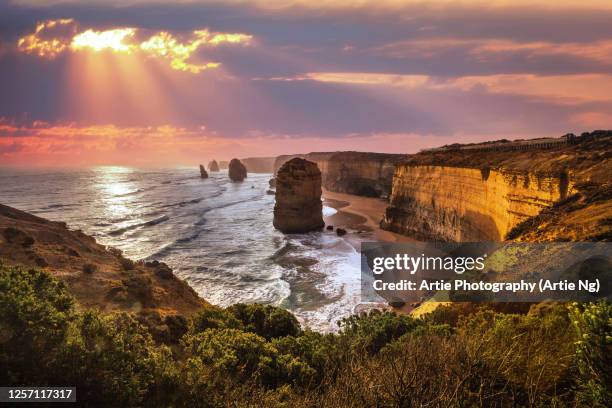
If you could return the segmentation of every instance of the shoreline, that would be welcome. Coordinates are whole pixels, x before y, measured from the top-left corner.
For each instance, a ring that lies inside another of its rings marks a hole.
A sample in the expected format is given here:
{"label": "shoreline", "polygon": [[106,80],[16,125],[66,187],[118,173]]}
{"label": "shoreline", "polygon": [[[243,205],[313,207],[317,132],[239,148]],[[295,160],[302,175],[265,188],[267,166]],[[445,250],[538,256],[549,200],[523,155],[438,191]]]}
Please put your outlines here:
{"label": "shoreline", "polygon": [[[385,230],[379,226],[387,207],[387,201],[379,198],[366,197],[342,193],[331,192],[322,188],[323,204],[334,209],[338,212],[323,219],[327,225],[333,225],[335,230],[339,227],[347,230],[347,234],[343,236],[356,251],[361,252],[361,243],[365,237],[380,242],[401,243],[417,242],[416,239]],[[394,307],[385,302],[381,303],[359,303],[352,312],[357,314],[374,309],[384,309],[406,314],[410,314],[419,307],[407,302],[399,307]]]}
{"label": "shoreline", "polygon": [[396,243],[409,242],[417,242],[414,238],[405,236],[389,231],[384,230],[379,226],[388,204],[385,200],[378,198],[366,197],[348,194],[332,192],[322,188],[323,204],[335,209],[337,213],[324,218],[326,225],[333,225],[335,230],[338,227],[347,229],[347,232],[354,232],[358,234],[362,237],[369,235],[377,241]]}

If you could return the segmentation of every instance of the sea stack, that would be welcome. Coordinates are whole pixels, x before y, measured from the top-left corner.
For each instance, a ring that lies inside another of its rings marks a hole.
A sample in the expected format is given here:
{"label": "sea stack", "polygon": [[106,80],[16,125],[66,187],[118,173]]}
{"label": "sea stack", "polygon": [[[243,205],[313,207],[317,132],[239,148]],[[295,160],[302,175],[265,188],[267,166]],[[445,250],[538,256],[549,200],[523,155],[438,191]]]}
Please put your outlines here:
{"label": "sea stack", "polygon": [[218,172],[220,171],[219,166],[216,160],[212,160],[208,165],[208,170],[211,172]]}
{"label": "sea stack", "polygon": [[229,178],[233,181],[243,181],[247,176],[247,170],[240,160],[236,159],[232,159],[229,163],[228,170]]}
{"label": "sea stack", "polygon": [[208,178],[208,174],[205,169],[203,165],[201,163],[199,166],[200,170],[200,174],[201,178]]}
{"label": "sea stack", "polygon": [[276,187],[274,215],[273,224],[275,228],[285,233],[301,233],[320,229],[324,227],[322,215],[321,188],[321,172],[316,164],[301,158],[293,158],[282,165],[276,176]]}

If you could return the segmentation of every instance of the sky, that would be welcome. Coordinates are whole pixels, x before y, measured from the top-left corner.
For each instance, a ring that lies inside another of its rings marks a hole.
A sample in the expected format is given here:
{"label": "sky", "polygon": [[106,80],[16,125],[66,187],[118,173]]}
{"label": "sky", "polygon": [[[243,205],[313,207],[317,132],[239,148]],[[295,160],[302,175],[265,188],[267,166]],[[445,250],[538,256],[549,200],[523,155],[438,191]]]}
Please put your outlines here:
{"label": "sky", "polygon": [[343,150],[414,153],[426,147],[500,139],[547,137],[612,127],[612,0],[427,0],[336,0],[188,0],[169,2],[150,0],[0,0],[0,166],[53,167],[116,165],[147,167],[190,165],[215,159]]}

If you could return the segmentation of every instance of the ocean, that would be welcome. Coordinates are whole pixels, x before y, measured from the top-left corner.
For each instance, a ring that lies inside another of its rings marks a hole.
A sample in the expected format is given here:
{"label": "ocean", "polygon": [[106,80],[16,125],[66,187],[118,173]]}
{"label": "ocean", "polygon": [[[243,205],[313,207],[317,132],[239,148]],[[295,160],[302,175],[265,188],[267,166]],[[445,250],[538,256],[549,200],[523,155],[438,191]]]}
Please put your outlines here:
{"label": "ocean", "polygon": [[[176,275],[185,280],[207,301],[222,306],[240,302],[256,302],[277,305],[292,311],[304,326],[324,332],[337,330],[337,321],[351,314],[360,299],[360,255],[347,240],[327,231],[304,234],[284,235],[272,227],[274,196],[266,193],[271,174],[251,174],[243,183],[231,183],[225,171],[210,174],[209,179],[200,179],[198,168],[179,168],[155,170],[142,170],[124,167],[97,167],[88,170],[50,171],[0,170],[0,203],[52,220],[65,221],[71,229],[81,229],[102,244],[119,248],[128,258],[163,261],[172,267]],[[331,214],[335,209],[324,207],[324,213]]]}

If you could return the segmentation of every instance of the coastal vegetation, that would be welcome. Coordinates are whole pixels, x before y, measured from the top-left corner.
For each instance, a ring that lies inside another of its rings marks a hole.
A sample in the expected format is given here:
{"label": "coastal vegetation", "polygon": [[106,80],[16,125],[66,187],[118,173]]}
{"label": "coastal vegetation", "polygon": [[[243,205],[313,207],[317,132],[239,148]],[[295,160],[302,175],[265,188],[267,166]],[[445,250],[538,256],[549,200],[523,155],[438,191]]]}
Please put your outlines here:
{"label": "coastal vegetation", "polygon": [[301,328],[293,314],[273,306],[237,304],[224,309],[206,305],[190,319],[173,319],[176,329],[160,338],[150,323],[123,312],[104,313],[81,307],[69,293],[64,283],[42,270],[0,265],[0,381],[3,385],[76,386],[78,402],[95,406],[205,406],[338,407],[361,406],[397,407],[420,406],[610,406],[612,327],[612,305],[608,302],[584,304],[536,304],[512,311],[487,305],[455,304],[441,307],[421,318],[379,311],[343,319],[336,334],[323,334]]}

